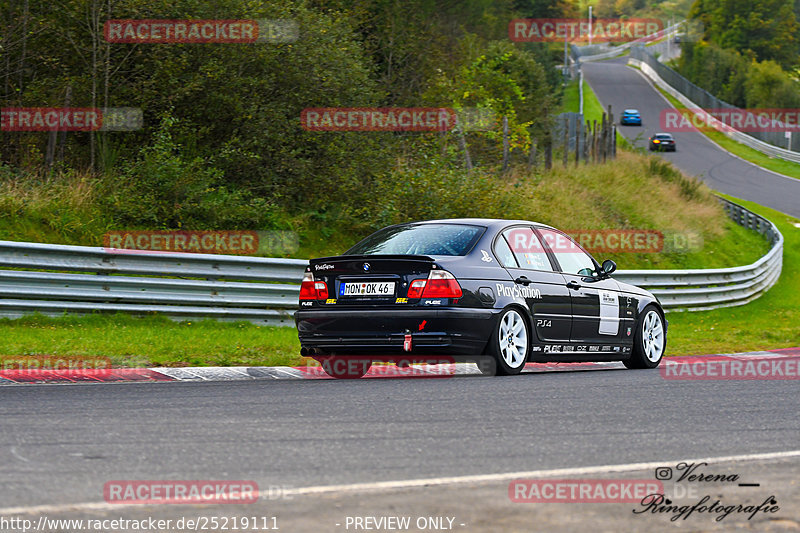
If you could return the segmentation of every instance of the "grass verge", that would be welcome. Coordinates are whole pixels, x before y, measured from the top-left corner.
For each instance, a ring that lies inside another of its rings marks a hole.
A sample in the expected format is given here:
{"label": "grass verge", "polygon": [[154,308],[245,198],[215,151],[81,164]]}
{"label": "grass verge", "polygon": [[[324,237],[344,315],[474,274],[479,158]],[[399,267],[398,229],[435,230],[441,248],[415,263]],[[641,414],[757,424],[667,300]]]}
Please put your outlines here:
{"label": "grass verge", "polygon": [[[584,106],[584,120],[591,122],[596,120],[599,128],[599,124],[601,123],[603,114],[607,111],[602,105],[589,84],[584,79],[583,84]],[[631,145],[619,131],[618,127],[616,133],[618,148],[629,148]]]}
{"label": "grass verge", "polygon": [[295,328],[259,326],[248,322],[218,322],[210,319],[197,321],[176,322],[160,316],[137,317],[121,314],[50,317],[36,315],[15,319],[0,319],[0,361],[22,356],[93,357],[108,358],[114,367],[185,366],[291,366],[304,364],[304,358],[299,356],[299,343]]}
{"label": "grass verge", "polygon": [[580,106],[580,98],[578,80],[572,80],[565,86],[560,113],[571,112],[575,113],[579,112]]}
{"label": "grass verge", "polygon": [[684,355],[726,353],[800,346],[800,265],[800,228],[796,227],[798,220],[779,212],[748,201],[728,197],[732,200],[763,216],[773,222],[785,237],[782,273],[778,283],[760,298],[744,306],[698,312],[672,313],[668,315],[669,324],[668,353],[672,355]]}

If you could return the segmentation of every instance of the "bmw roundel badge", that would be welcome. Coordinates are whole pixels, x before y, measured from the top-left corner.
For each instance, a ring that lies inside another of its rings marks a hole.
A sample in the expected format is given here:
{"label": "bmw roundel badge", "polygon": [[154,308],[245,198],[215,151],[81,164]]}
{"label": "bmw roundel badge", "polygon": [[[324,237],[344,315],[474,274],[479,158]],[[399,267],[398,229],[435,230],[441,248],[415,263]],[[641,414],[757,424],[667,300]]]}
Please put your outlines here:
{"label": "bmw roundel badge", "polygon": [[370,264],[368,263],[364,263],[363,265],[363,269],[366,273],[367,272],[370,270]]}

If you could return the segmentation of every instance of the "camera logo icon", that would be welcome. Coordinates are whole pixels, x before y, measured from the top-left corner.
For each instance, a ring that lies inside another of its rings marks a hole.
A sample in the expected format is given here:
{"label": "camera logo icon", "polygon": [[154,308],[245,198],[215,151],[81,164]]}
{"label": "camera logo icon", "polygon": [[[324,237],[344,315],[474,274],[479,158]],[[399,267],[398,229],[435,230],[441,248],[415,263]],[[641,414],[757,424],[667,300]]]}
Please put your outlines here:
{"label": "camera logo icon", "polygon": [[668,480],[672,479],[673,471],[672,473],[672,468],[668,467],[659,467],[655,469],[655,479],[661,481]]}

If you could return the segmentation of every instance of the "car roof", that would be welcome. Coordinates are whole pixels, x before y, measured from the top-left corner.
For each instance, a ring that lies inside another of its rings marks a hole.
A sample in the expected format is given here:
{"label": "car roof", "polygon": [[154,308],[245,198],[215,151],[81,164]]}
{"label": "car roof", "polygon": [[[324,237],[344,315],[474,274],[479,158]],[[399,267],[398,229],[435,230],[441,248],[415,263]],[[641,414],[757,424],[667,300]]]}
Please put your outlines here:
{"label": "car roof", "polygon": [[626,109],[625,108],[624,113],[637,113],[638,115],[639,111],[636,109]]}
{"label": "car roof", "polygon": [[655,134],[654,137],[660,137],[658,136],[672,138],[672,135],[673,134],[660,132]]}
{"label": "car roof", "polygon": [[410,222],[396,225],[413,224],[424,224],[443,223],[454,224],[477,225],[486,227],[492,229],[498,229],[505,226],[518,224],[529,225],[536,225],[556,229],[551,226],[539,222],[524,220],[516,220],[489,218],[452,218],[450,219],[441,219],[418,221]]}

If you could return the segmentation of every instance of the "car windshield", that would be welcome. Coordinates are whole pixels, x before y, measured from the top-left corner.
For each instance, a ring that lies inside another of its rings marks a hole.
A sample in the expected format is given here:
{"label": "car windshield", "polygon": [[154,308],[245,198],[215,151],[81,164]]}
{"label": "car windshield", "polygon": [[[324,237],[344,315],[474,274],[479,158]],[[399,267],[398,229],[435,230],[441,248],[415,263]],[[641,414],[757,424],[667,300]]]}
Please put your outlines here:
{"label": "car windshield", "polygon": [[655,138],[663,140],[672,140],[672,136],[669,134],[657,134],[655,137]]}
{"label": "car windshield", "polygon": [[427,255],[464,256],[469,252],[486,229],[483,227],[471,225],[441,223],[443,224],[410,224],[390,227],[382,229],[363,240],[345,253],[349,255]]}
{"label": "car windshield", "polygon": [[636,110],[627,110],[623,113],[630,115],[634,115],[640,113]]}

